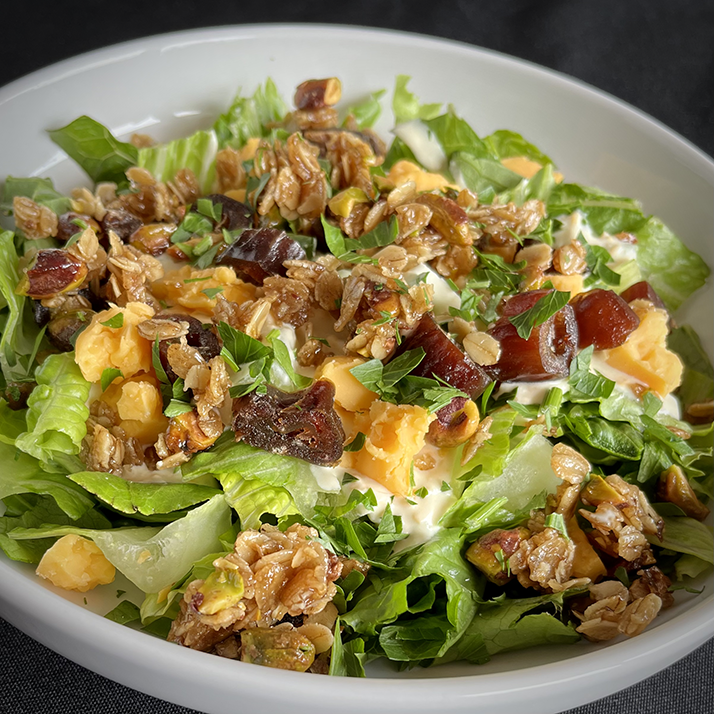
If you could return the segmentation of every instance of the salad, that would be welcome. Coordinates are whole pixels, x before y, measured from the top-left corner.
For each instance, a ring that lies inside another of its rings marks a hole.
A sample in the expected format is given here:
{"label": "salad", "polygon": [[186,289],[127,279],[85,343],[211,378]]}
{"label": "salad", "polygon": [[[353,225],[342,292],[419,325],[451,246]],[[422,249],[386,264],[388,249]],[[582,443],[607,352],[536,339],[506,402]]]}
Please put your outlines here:
{"label": "salad", "polygon": [[342,109],[339,79],[308,80],[297,87],[291,111],[270,79],[251,96],[239,95],[210,128],[161,145],[137,133],[126,143],[85,115],[48,136],[83,168],[93,185],[62,194],[49,179],[6,177],[1,207],[11,227],[0,233],[0,454],[8,466],[0,473],[0,547],[10,559],[36,565],[37,575],[66,590],[112,589],[118,570],[144,597],[121,600],[106,617],[191,648],[273,668],[364,677],[367,662],[385,657],[400,668],[457,661],[483,663],[499,652],[541,645],[636,636],[714,563],[714,538],[706,520],[714,490],[712,459],[714,369],[693,327],[677,324],[672,313],[709,278],[709,268],[658,219],[643,213],[637,201],[567,181],[549,157],[517,133],[504,129],[482,138],[450,107],[421,103],[400,75],[393,92],[394,137],[389,146],[374,131],[384,90]]}

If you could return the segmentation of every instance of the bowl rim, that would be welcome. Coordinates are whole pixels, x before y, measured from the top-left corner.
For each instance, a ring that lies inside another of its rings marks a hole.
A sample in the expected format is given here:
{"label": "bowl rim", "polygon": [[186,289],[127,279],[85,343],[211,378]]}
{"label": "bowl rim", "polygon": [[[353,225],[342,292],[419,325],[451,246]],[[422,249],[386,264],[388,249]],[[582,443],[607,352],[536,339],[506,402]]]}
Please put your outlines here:
{"label": "bowl rim", "polygon": [[[539,689],[601,677],[601,685],[596,696],[605,696],[650,675],[679,659],[714,635],[714,619],[709,611],[714,597],[711,592],[689,610],[631,640],[626,640],[597,650],[579,653],[559,662],[535,665],[508,672],[420,678],[385,678],[349,679],[323,677],[318,688],[313,677],[238,663],[178,647],[160,639],[145,636],[75,605],[12,567],[1,556],[0,561],[0,603],[4,603],[8,620],[15,623],[35,618],[27,633],[64,655],[73,641],[85,641],[69,628],[74,625],[80,633],[88,629],[98,634],[85,656],[67,655],[85,666],[120,681],[111,668],[93,659],[99,652],[109,661],[132,659],[132,666],[152,670],[161,659],[161,669],[170,668],[173,679],[196,680],[196,671],[201,671],[201,687],[231,680],[234,687],[241,679],[276,693],[277,676],[286,686],[281,702],[311,701],[319,689],[319,696],[344,695],[346,686],[353,686],[364,706],[383,707],[385,695],[422,705],[476,705],[491,697],[521,697],[520,702]],[[704,151],[660,121],[608,93],[565,74],[507,54],[462,42],[410,32],[376,28],[315,23],[261,23],[211,27],[146,36],[83,53],[42,68],[0,87],[0,107],[19,96],[94,68],[116,63],[162,47],[235,40],[260,35],[282,36],[294,32],[328,33],[354,39],[369,39],[458,53],[530,73],[542,81],[566,86],[568,91],[609,106],[673,152],[685,152],[698,174],[714,188],[714,162]],[[594,699],[572,692],[555,705],[572,707]],[[64,640],[51,637],[44,627],[54,622],[64,629]],[[171,699],[169,691],[156,694],[157,688],[147,684],[147,693]],[[448,683],[449,698],[444,697],[445,689],[435,683]],[[123,657],[117,654],[118,647],[127,649]],[[514,671],[518,674],[518,684],[513,681]]]}

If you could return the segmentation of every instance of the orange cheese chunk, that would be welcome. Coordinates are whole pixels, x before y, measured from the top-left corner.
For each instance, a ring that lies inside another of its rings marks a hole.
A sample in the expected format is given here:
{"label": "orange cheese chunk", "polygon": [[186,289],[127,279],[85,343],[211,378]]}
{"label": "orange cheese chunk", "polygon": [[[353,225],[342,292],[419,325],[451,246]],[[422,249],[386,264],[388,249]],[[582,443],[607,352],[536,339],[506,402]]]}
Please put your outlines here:
{"label": "orange cheese chunk", "polygon": [[567,525],[567,532],[573,543],[575,548],[572,573],[572,577],[577,578],[585,577],[589,578],[594,582],[608,573],[602,561],[588,539],[586,535],[579,525],[575,516],[573,516]]}
{"label": "orange cheese chunk", "polygon": [[417,192],[425,192],[437,190],[449,187],[459,190],[459,187],[453,185],[441,174],[428,172],[421,168],[417,165],[410,161],[404,159],[394,163],[386,177],[397,187],[409,181],[415,181]]}
{"label": "orange cheese chunk", "polygon": [[345,452],[341,465],[348,469],[354,469],[360,473],[373,479],[397,495],[407,495],[410,490],[410,469],[413,458],[424,447],[426,434],[434,417],[421,407],[406,405],[396,405],[375,399],[367,412],[355,415],[355,428],[366,435],[365,443],[362,449],[356,452]]}
{"label": "orange cheese chunk", "polygon": [[221,288],[222,294],[228,301],[240,304],[255,297],[255,287],[238,279],[233,269],[227,266],[222,266],[198,271],[190,266],[183,266],[182,268],[169,272],[162,278],[152,283],[152,292],[158,299],[163,300],[171,306],[179,306],[190,312],[196,312],[211,315],[217,299],[217,295],[211,296],[214,289]]}
{"label": "orange cheese chunk", "polygon": [[[140,302],[130,302],[124,308],[114,307],[94,315],[89,326],[77,337],[75,349],[75,359],[85,379],[91,382],[98,382],[101,378],[103,371],[108,368],[120,369],[124,377],[130,377],[139,372],[151,370],[151,342],[145,339],[138,333],[137,325],[153,317],[155,311],[149,306]],[[115,329],[102,324],[121,313],[123,314],[123,325]]]}
{"label": "orange cheese chunk", "polygon": [[46,551],[36,569],[36,574],[48,580],[54,585],[64,589],[85,592],[101,584],[107,584],[113,582],[116,572],[114,567],[106,558],[98,546],[91,541],[74,534],[68,534],[59,539],[55,544]]}
{"label": "orange cheese chunk", "polygon": [[102,395],[101,400],[116,411],[120,419],[119,425],[129,437],[134,437],[144,444],[153,444],[161,433],[165,432],[168,427],[169,420],[163,413],[163,401],[156,381],[153,376],[146,374],[140,374],[116,384],[112,384]]}
{"label": "orange cheese chunk", "polygon": [[684,366],[678,356],[666,348],[669,315],[666,311],[656,307],[647,301],[637,300],[630,304],[640,319],[640,325],[629,336],[623,345],[603,352],[603,356],[608,364],[650,387],[662,400],[680,385]]}
{"label": "orange cheese chunk", "polygon": [[[537,174],[543,167],[540,163],[523,156],[509,157],[501,159],[502,164],[511,171],[527,179],[531,178]],[[554,171],[553,175],[557,183],[561,183],[564,177],[562,173]]]}
{"label": "orange cheese chunk", "polygon": [[349,370],[367,361],[361,357],[341,356],[327,358],[316,371],[315,379],[327,379],[335,385],[335,405],[349,412],[361,412],[369,410],[371,405],[377,398],[377,394],[368,389],[351,374]]}

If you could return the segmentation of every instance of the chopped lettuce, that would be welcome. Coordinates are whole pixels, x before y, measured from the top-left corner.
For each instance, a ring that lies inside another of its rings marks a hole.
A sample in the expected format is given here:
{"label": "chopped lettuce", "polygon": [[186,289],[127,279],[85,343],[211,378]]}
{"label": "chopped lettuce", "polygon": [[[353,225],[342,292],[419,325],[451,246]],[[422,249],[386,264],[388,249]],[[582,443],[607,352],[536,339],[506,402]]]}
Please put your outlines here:
{"label": "chopped lettuce", "polygon": [[670,517],[664,516],[665,528],[662,542],[653,535],[650,539],[651,543],[660,547],[680,553],[691,555],[710,564],[714,564],[714,536],[710,527],[699,521],[688,517]]}
{"label": "chopped lettuce", "polygon": [[218,117],[213,127],[220,148],[227,146],[238,148],[242,147],[251,138],[269,136],[270,130],[267,125],[279,122],[283,119],[289,109],[281,97],[272,79],[268,78],[263,86],[259,86],[252,97],[241,97],[239,92],[226,112]]}
{"label": "chopped lettuce", "polygon": [[0,423],[2,426],[0,432],[0,442],[14,446],[16,438],[27,429],[26,422],[26,410],[12,410],[4,399],[0,398]]}
{"label": "chopped lettuce", "polygon": [[299,512],[291,495],[283,486],[272,486],[259,479],[246,479],[235,473],[219,473],[218,477],[228,502],[238,515],[243,529],[259,529],[262,524],[261,517],[265,514],[270,514],[279,520],[288,515],[298,514]]}
{"label": "chopped lettuce", "polygon": [[479,157],[463,152],[457,152],[450,158],[450,170],[457,181],[461,181],[468,188],[477,193],[481,202],[486,203],[492,202],[496,195],[508,190],[516,188],[522,181],[522,177],[504,166],[499,160],[487,157]]}
{"label": "chopped lettuce", "polygon": [[27,197],[39,204],[46,206],[59,215],[70,210],[70,199],[57,191],[49,178],[30,177],[22,178],[8,176],[5,180],[2,201],[0,205],[0,211],[11,214],[13,206],[13,200],[15,196]]}
{"label": "chopped lettuce", "polygon": [[[476,598],[482,587],[480,579],[476,579],[473,569],[461,556],[463,540],[459,529],[442,529],[424,546],[407,553],[394,571],[378,578],[370,571],[368,585],[355,596],[355,606],[341,617],[341,621],[359,634],[378,638],[374,646],[391,658],[400,661],[416,662],[442,656],[461,635],[470,622],[476,610]],[[437,589],[444,586],[446,594],[446,608],[438,606]]]}
{"label": "chopped lettuce", "polygon": [[421,104],[418,98],[406,88],[411,78],[407,75],[398,75],[396,78],[393,96],[392,107],[396,125],[397,124],[417,119],[426,120],[432,119],[440,114],[442,107],[442,103]]}
{"label": "chopped lettuce", "polygon": [[520,134],[507,130],[497,130],[492,134],[484,138],[483,142],[491,154],[499,159],[518,157],[524,157],[541,164],[542,166],[553,165],[553,161],[537,147],[523,138]]}
{"label": "chopped lettuce", "polygon": [[164,144],[139,149],[138,154],[137,165],[148,170],[159,181],[167,181],[172,180],[179,169],[186,168],[191,170],[195,175],[203,193],[210,192],[215,175],[215,157],[219,146],[214,132],[200,130],[188,137],[177,139]]}
{"label": "chopped lettuce", "polygon": [[74,466],[82,467],[81,462],[75,458],[79,453],[82,441],[86,433],[86,420],[89,414],[86,404],[91,385],[84,378],[74,359],[74,352],[50,355],[36,371],[35,377],[37,385],[28,399],[27,432],[18,436],[15,443],[17,448],[42,461],[45,468],[52,471],[77,470]]}
{"label": "chopped lettuce", "polygon": [[34,341],[29,326],[26,321],[28,311],[26,309],[28,300],[23,296],[16,294],[15,290],[20,278],[19,260],[14,242],[14,234],[10,231],[2,231],[0,235],[0,293],[7,310],[7,315],[0,339],[0,366],[5,383],[17,381],[24,381],[30,378],[29,356],[33,353]]}
{"label": "chopped lettuce", "polygon": [[423,122],[428,129],[439,142],[448,160],[457,152],[464,152],[475,158],[492,158],[486,146],[466,121],[459,117],[451,110],[446,113]]}
{"label": "chopped lettuce", "polygon": [[672,330],[668,337],[668,347],[679,355],[685,367],[682,381],[677,394],[685,408],[694,403],[705,402],[714,398],[714,368],[702,345],[699,337],[691,326],[683,325]]}
{"label": "chopped lettuce", "polygon": [[381,114],[381,97],[387,92],[384,89],[373,92],[364,100],[348,107],[346,112],[348,116],[352,116],[361,129],[370,128],[376,123]]}
{"label": "chopped lettuce", "polygon": [[45,526],[38,528],[17,528],[10,532],[10,537],[19,540],[60,536],[73,533],[93,540],[110,562],[132,582],[146,593],[157,593],[182,579],[191,569],[197,560],[220,549],[220,535],[230,528],[231,522],[230,509],[222,495],[217,495],[203,505],[189,512],[186,516],[163,527],[134,527],[100,530],[79,528],[75,526]]}
{"label": "chopped lettuce", "polygon": [[[227,490],[229,501],[245,517],[254,522],[260,514],[256,514],[256,508],[262,508],[266,498],[274,497],[276,506],[288,514],[290,506],[286,502],[281,488],[289,493],[298,511],[307,517],[311,514],[317,500],[318,488],[308,463],[294,457],[269,453],[241,442],[236,443],[231,432],[223,434],[210,451],[200,453],[181,468],[185,480],[193,480],[206,474],[216,477]],[[258,482],[273,487],[274,491],[261,493],[241,486],[241,480]],[[242,501],[247,496],[248,501]]]}
{"label": "chopped lettuce", "polygon": [[361,638],[356,638],[344,643],[342,642],[340,622],[338,618],[335,627],[334,640],[330,656],[330,664],[329,675],[337,676],[365,677],[364,664],[367,658],[365,651],[365,641]]}
{"label": "chopped lettuce", "polygon": [[70,479],[114,509],[123,513],[131,515],[138,513],[142,515],[166,514],[184,509],[206,501],[221,492],[217,489],[207,486],[192,484],[174,484],[134,483],[114,474],[89,471],[85,471],[68,475]]}
{"label": "chopped lettuce", "polygon": [[48,132],[52,141],[65,151],[72,159],[76,161],[95,183],[109,181],[124,183],[126,170],[137,164],[139,152],[132,144],[120,141],[113,136],[109,129],[88,116],[81,116],[64,127]]}
{"label": "chopped lettuce", "polygon": [[47,474],[39,460],[0,440],[0,461],[5,465],[0,471],[0,500],[15,494],[28,494],[46,495],[52,497],[62,511],[75,520],[79,518],[93,506],[94,502],[84,489],[70,481],[64,474]]}
{"label": "chopped lettuce", "polygon": [[444,656],[436,660],[433,664],[441,664],[458,660],[465,660],[474,664],[487,663],[494,654],[548,644],[566,644],[578,641],[580,636],[572,625],[564,623],[558,616],[562,610],[565,593],[552,594],[516,599],[509,599],[503,596],[482,604],[463,635]]}

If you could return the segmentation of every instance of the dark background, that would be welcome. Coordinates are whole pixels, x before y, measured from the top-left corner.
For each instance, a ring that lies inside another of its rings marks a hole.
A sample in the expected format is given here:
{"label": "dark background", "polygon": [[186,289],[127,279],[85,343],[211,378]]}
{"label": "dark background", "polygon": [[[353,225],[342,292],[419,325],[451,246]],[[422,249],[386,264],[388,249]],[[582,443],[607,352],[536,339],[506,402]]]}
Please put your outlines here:
{"label": "dark background", "polygon": [[[277,22],[320,22],[384,27],[440,36],[494,49],[564,72],[630,103],[674,129],[709,155],[714,155],[714,4],[703,0],[602,0],[596,3],[567,0],[525,0],[489,2],[482,0],[439,1],[365,0],[346,2],[318,0],[212,0],[146,0],[142,2],[105,3],[88,0],[41,0],[37,2],[3,2],[3,31],[0,46],[0,86],[39,68],[83,52],[150,34],[225,24]],[[187,710],[139,694],[92,673],[49,651],[0,619],[0,714],[189,714]],[[714,640],[650,680],[596,703],[574,710],[569,714],[711,714],[713,697]]]}

